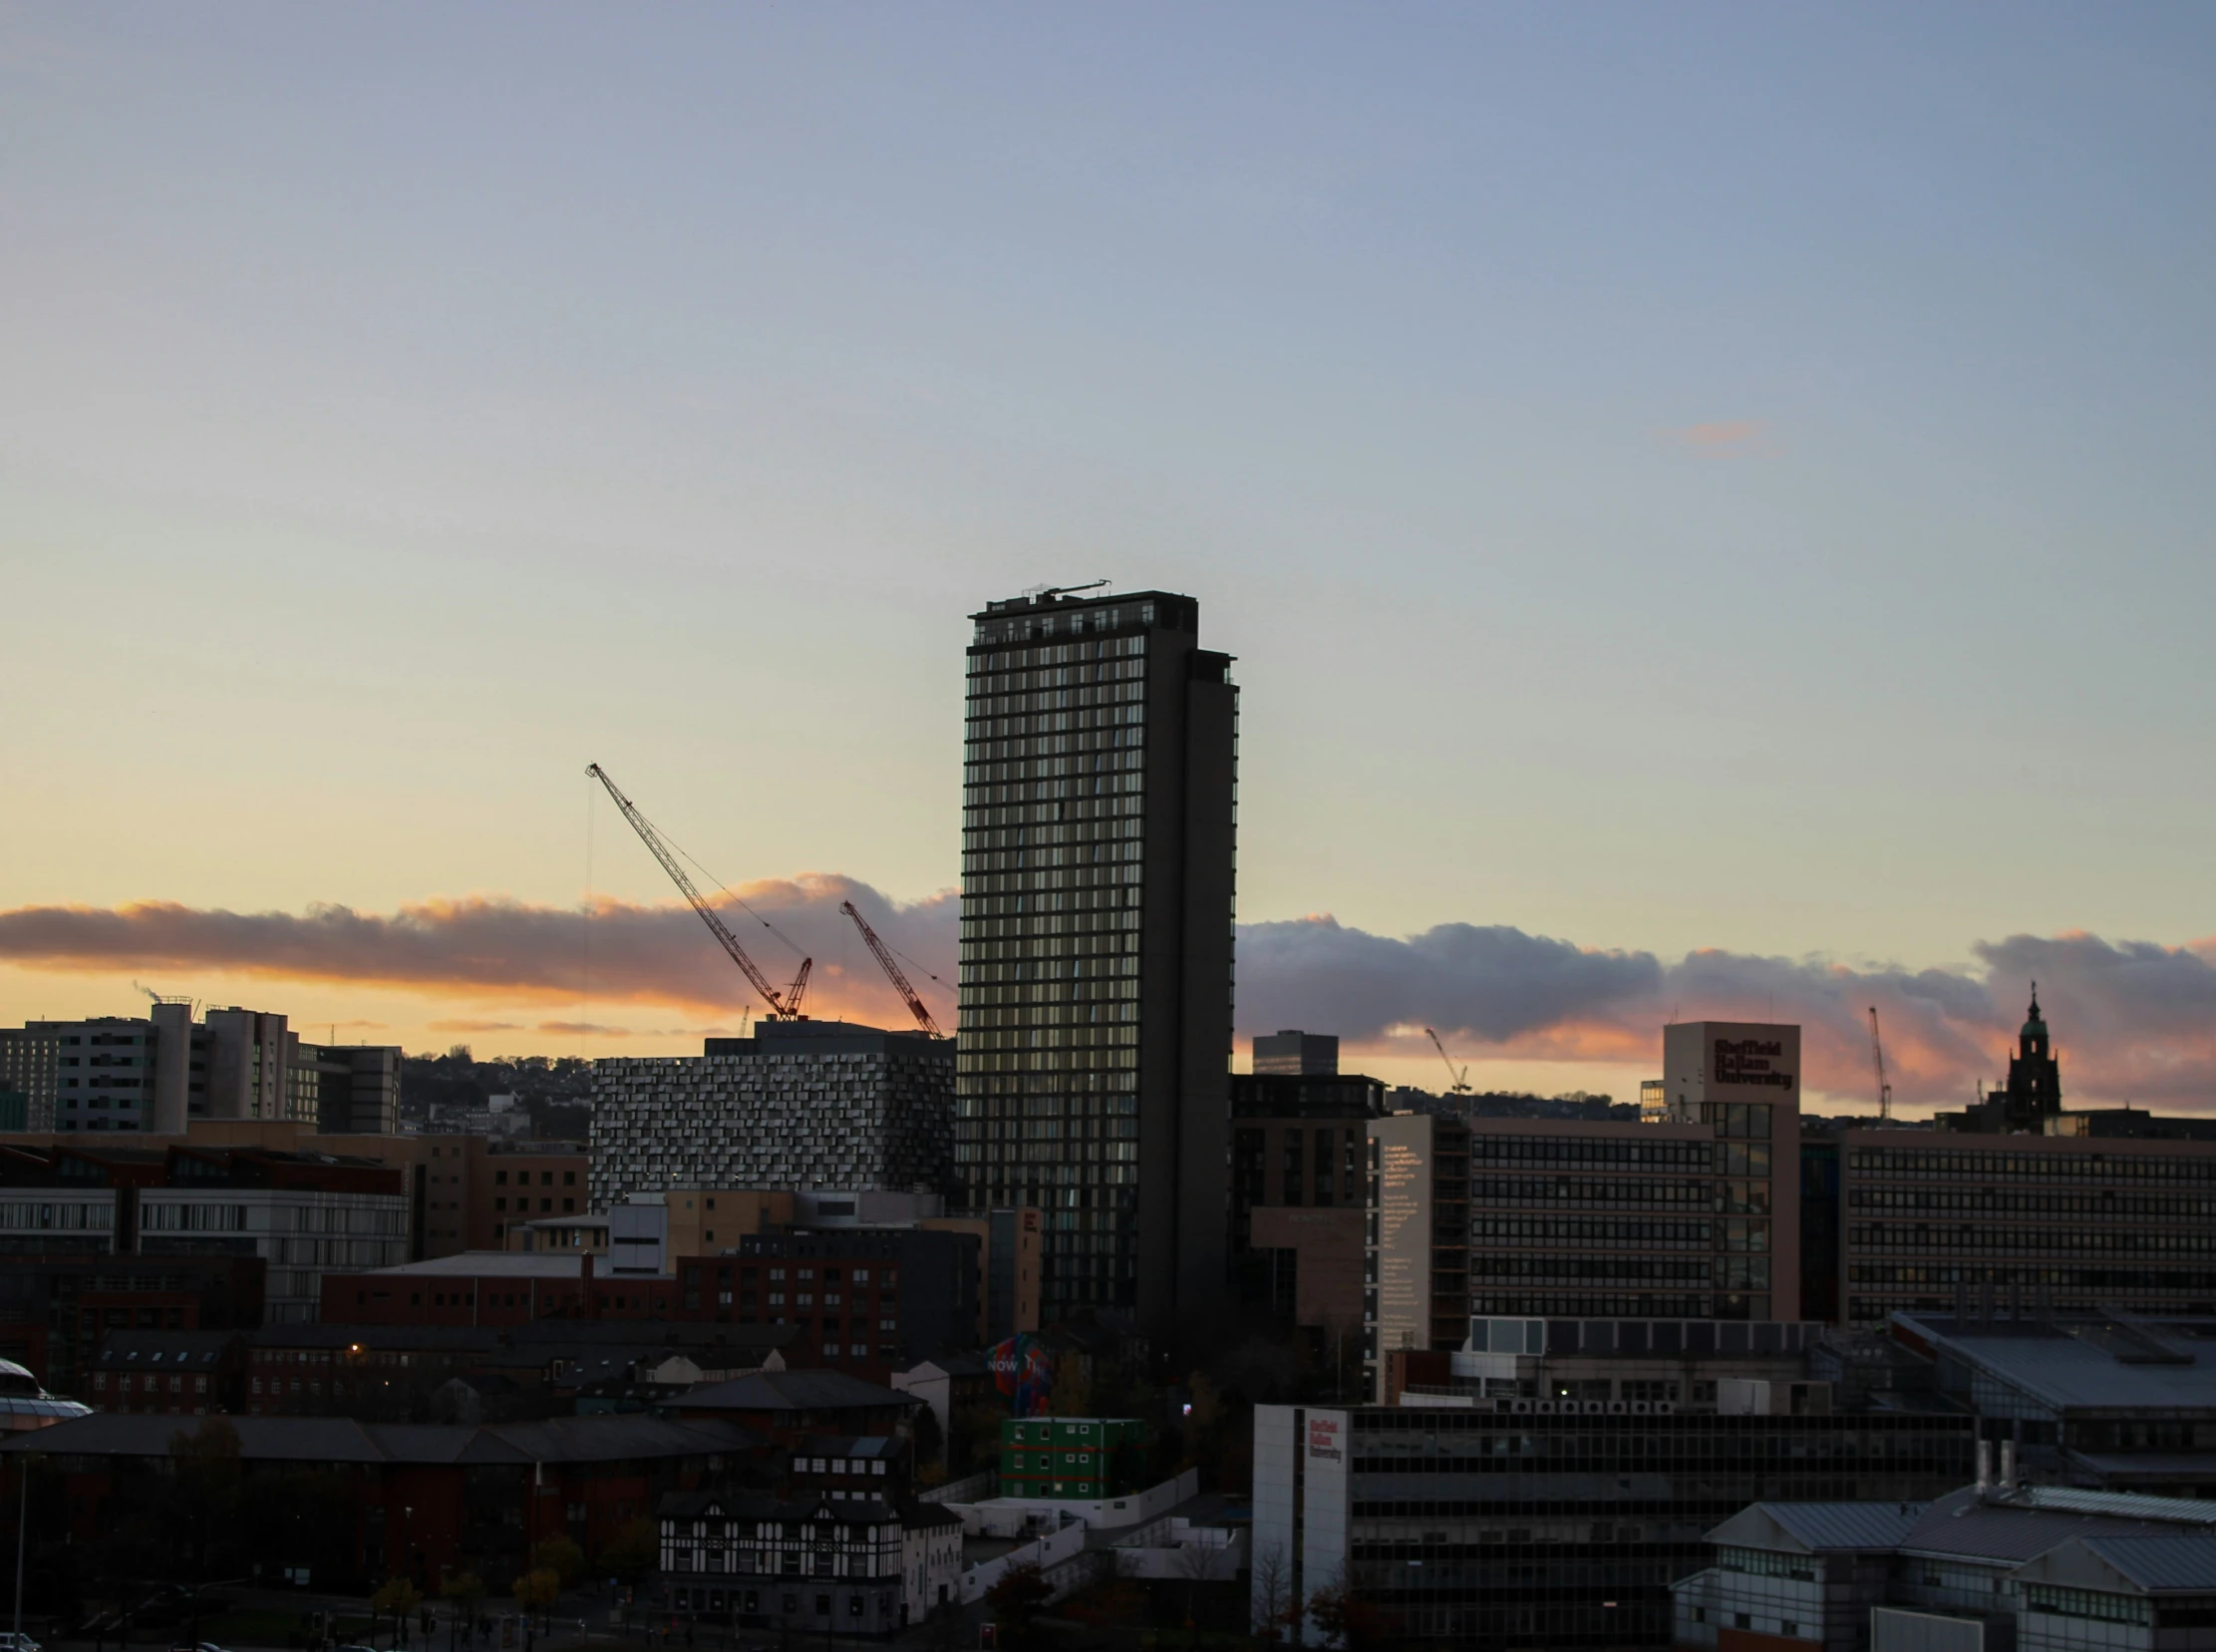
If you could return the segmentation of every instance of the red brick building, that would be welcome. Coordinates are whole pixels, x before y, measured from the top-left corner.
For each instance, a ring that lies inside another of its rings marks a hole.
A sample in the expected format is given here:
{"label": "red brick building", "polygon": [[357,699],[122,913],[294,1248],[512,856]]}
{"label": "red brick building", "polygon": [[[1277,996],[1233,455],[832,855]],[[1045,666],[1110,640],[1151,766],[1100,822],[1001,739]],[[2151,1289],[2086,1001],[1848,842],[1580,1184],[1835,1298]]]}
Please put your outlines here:
{"label": "red brick building", "polygon": [[[731,1421],[599,1415],[508,1426],[366,1425],[339,1418],[236,1418],[208,1423],[235,1434],[244,1488],[233,1523],[216,1540],[240,1551],[211,1557],[211,1563],[257,1561],[270,1568],[306,1566],[319,1587],[362,1589],[389,1575],[408,1575],[431,1592],[445,1573],[470,1568],[488,1580],[518,1576],[533,1545],[552,1534],[567,1535],[591,1555],[607,1549],[632,1521],[650,1515],[663,1494],[700,1488],[763,1455],[762,1439]],[[96,1414],[0,1443],[9,1471],[0,1482],[0,1531],[12,1546],[20,1443],[30,1441],[60,1472],[34,1478],[33,1542],[97,1543],[123,1526],[141,1527],[146,1541],[174,1548],[190,1539],[161,1516],[175,1485],[172,1416]],[[328,1490],[296,1518],[285,1498],[306,1476]]]}

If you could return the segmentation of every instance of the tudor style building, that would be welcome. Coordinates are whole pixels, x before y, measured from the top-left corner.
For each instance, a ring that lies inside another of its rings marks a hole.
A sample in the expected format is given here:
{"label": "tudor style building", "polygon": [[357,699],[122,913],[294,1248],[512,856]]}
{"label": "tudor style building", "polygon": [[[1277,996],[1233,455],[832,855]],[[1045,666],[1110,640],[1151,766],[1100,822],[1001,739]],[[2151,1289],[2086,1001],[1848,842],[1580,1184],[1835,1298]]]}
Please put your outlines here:
{"label": "tudor style building", "polygon": [[825,1634],[880,1635],[893,1632],[951,1596],[959,1561],[959,1520],[942,1508],[925,1504],[906,1517],[885,1500],[826,1497],[782,1500],[765,1494],[670,1494],[660,1505],[661,1570],[679,1608],[744,1625]]}

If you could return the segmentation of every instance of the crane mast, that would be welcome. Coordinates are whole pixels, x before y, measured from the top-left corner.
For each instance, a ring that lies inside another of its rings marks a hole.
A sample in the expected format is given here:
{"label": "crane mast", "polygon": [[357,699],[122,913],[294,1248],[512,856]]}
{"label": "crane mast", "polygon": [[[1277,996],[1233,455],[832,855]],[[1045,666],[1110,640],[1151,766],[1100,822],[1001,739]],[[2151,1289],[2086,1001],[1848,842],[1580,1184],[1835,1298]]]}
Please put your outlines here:
{"label": "crane mast", "polygon": [[890,982],[903,999],[920,1030],[935,1039],[945,1036],[885,945],[850,901],[842,901],[839,910],[853,922]]}
{"label": "crane mast", "polygon": [[734,962],[771,1009],[771,1019],[803,1020],[799,1007],[813,960],[804,957],[794,980],[782,995],[751,959],[736,936],[698,889],[657,831],[598,764],[591,764],[585,773],[603,786],[613,802]]}
{"label": "crane mast", "polygon": [[1458,1070],[1435,1031],[1427,1027],[1424,1030],[1434,1045],[1449,1072],[1451,1082],[1450,1094],[1467,1094],[1471,1088],[1466,1081],[1466,1064]]}
{"label": "crane mast", "polygon": [[1887,1078],[1879,1029],[1878,1009],[1873,1005],[1868,1010],[1871,1032],[1872,1051],[1878,1094],[1880,1120],[1890,1120],[1891,1087]]}

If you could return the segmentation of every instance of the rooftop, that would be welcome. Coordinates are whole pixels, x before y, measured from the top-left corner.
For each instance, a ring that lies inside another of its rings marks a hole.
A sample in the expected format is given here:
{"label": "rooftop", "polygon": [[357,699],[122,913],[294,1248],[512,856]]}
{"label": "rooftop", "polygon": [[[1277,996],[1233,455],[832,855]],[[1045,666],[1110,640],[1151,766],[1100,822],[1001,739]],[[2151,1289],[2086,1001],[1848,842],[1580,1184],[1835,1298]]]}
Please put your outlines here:
{"label": "rooftop", "polygon": [[791,1412],[919,1406],[913,1397],[834,1370],[766,1371],[694,1389],[676,1402],[685,1410],[717,1410],[741,1412]]}
{"label": "rooftop", "polygon": [[[243,1460],[347,1463],[513,1465],[646,1460],[715,1455],[750,1449],[762,1443],[749,1429],[723,1419],[683,1420],[645,1415],[602,1415],[498,1426],[364,1424],[341,1418],[230,1417],[222,1420],[238,1435]],[[0,1451],[32,1451],[63,1456],[167,1459],[179,1419],[166,1416],[97,1413],[0,1442]]]}
{"label": "rooftop", "polygon": [[[584,1252],[471,1250],[370,1271],[354,1277],[508,1278],[519,1279],[576,1280],[582,1275]],[[595,1279],[601,1282],[638,1283],[672,1280],[672,1274],[609,1270],[603,1258],[595,1258]],[[567,1218],[568,1224],[591,1221],[592,1217]]]}
{"label": "rooftop", "polygon": [[1974,1321],[1958,1331],[1953,1316],[1894,1314],[1895,1331],[1921,1342],[1943,1361],[1951,1357],[2056,1411],[2216,1410],[2216,1361],[2199,1358],[2187,1340],[2154,1325],[2122,1317],[2080,1321]]}

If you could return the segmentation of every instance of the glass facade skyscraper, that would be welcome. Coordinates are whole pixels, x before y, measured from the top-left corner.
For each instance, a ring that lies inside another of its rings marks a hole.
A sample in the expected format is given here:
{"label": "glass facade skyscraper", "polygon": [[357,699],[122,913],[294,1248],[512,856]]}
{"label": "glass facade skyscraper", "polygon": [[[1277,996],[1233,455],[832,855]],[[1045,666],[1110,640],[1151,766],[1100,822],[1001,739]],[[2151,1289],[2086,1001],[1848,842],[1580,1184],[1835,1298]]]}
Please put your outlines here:
{"label": "glass facade skyscraper", "polygon": [[975,615],[968,669],[955,1158],[957,1175],[972,1210],[1034,1203],[1047,1213],[1039,1310],[1046,1321],[1092,1309],[1159,1338],[1202,1324],[1223,1298],[1227,1260],[1227,1123],[1231,1020],[1237,695],[1226,655],[1199,649],[1196,602],[1168,592],[1090,597],[1048,592],[994,603]]}

